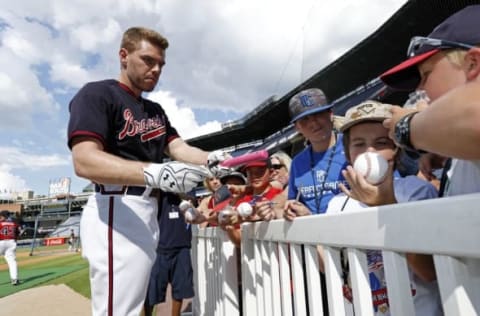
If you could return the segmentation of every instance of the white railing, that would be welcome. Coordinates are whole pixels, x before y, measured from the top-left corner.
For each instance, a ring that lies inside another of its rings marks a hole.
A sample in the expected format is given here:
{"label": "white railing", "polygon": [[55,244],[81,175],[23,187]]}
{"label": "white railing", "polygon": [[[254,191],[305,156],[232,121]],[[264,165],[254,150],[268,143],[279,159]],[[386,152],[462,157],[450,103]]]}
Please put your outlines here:
{"label": "white railing", "polygon": [[[243,315],[323,315],[321,296],[327,294],[330,315],[345,315],[340,258],[340,248],[347,248],[355,309],[355,315],[373,315],[365,249],[382,249],[391,315],[415,315],[411,293],[405,252],[433,254],[443,308],[446,315],[480,315],[480,193],[462,196],[371,208],[355,212],[299,218],[292,222],[280,220],[247,224],[242,225],[242,287]],[[194,264],[197,295],[194,304],[194,315],[235,315],[239,314],[236,277],[236,262],[232,245],[221,230],[207,228],[194,233]],[[325,253],[325,272],[328,292],[321,293],[316,245],[323,245]],[[302,246],[305,254],[302,258]]]}
{"label": "white railing", "polygon": [[225,315],[240,316],[240,311],[239,294],[237,268],[237,253],[233,244],[229,241],[228,237],[224,231],[218,228],[211,228],[195,229],[192,230],[192,260],[194,275],[195,296],[193,300],[192,308],[193,315],[197,315],[220,316]]}

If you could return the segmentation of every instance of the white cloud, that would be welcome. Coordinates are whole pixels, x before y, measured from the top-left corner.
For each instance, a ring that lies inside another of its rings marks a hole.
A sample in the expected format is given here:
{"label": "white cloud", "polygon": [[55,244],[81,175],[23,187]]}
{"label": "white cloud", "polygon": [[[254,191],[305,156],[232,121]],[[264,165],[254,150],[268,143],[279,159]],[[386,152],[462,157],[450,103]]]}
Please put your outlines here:
{"label": "white cloud", "polygon": [[120,37],[123,31],[117,20],[110,18],[106,20],[93,21],[93,23],[81,25],[71,31],[71,40],[77,43],[82,50],[89,52],[96,52],[97,47],[102,43],[111,43],[115,40]]}
{"label": "white cloud", "polygon": [[15,56],[6,51],[0,50],[0,94],[2,97],[0,100],[0,111],[2,111],[0,118],[0,124],[1,128],[10,130],[12,129],[21,129],[30,128],[34,114],[42,113],[51,116],[58,109],[58,105],[51,93],[41,86],[40,81],[35,72]]}
{"label": "white cloud", "polygon": [[80,64],[74,64],[64,60],[59,60],[51,65],[50,75],[52,80],[59,83],[65,84],[70,87],[79,88],[91,79],[93,80],[91,73]]}
{"label": "white cloud", "polygon": [[0,168],[0,195],[3,193],[19,192],[23,192],[29,189],[26,180],[9,172],[10,171],[2,170]]}
{"label": "white cloud", "polygon": [[46,168],[69,165],[70,161],[69,156],[65,155],[54,154],[46,155],[40,155],[29,152],[16,147],[0,147],[0,169],[5,171],[9,171],[15,169],[25,169],[36,170]]}
{"label": "white cloud", "polygon": [[39,155],[28,152],[15,147],[0,147],[0,191],[17,192],[22,192],[30,189],[27,180],[34,183],[34,179],[26,179],[16,174],[16,172],[20,170],[24,172],[25,170],[37,171],[45,169],[50,169],[70,164],[69,158],[65,156],[61,156],[57,154],[45,155]]}
{"label": "white cloud", "polygon": [[194,112],[189,108],[185,106],[181,107],[177,104],[177,100],[173,97],[171,93],[167,91],[157,91],[149,94],[148,98],[160,104],[165,111],[173,127],[175,127],[182,138],[187,139],[221,130],[221,123],[216,121],[207,122],[206,124],[200,125],[196,121]]}
{"label": "white cloud", "polygon": [[[37,170],[42,166],[48,166],[54,177],[72,173],[72,168],[64,135],[68,118],[68,103],[75,91],[88,81],[119,77],[118,50],[121,33],[128,27],[141,25],[158,30],[170,40],[165,67],[157,91],[149,95],[160,102],[182,137],[186,139],[219,130],[221,124],[218,118],[228,113],[244,115],[273,94],[281,96],[342,54],[376,29],[403,4],[406,0],[386,0],[382,1],[356,0],[321,1],[309,0],[228,0],[195,1],[191,0],[43,0],[39,1],[4,1],[0,9],[0,118],[0,153],[8,156],[0,159],[3,174],[19,181],[16,170]],[[209,110],[213,117],[207,120],[199,111]],[[31,146],[21,147],[29,141]]]}

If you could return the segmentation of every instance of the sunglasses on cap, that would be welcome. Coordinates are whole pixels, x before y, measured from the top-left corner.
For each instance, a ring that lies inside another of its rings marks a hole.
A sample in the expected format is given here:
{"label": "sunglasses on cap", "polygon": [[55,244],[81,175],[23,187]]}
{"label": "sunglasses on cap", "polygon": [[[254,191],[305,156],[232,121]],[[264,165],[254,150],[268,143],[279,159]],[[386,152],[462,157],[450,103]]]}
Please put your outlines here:
{"label": "sunglasses on cap", "polygon": [[416,36],[411,39],[407,52],[407,56],[410,58],[420,55],[434,49],[441,49],[456,48],[468,50],[474,47],[473,45],[451,41],[431,38],[426,37],[422,37]]}

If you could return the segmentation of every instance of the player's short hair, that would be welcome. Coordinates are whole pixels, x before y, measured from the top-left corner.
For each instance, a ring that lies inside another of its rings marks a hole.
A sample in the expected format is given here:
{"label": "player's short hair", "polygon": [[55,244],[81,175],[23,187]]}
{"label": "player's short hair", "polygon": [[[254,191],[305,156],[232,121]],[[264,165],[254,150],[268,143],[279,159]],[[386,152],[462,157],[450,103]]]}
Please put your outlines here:
{"label": "player's short hair", "polygon": [[144,40],[166,51],[169,45],[168,40],[159,33],[151,29],[146,28],[142,27],[131,27],[124,32],[122,39],[120,48],[125,48],[129,53],[136,50],[140,42]]}

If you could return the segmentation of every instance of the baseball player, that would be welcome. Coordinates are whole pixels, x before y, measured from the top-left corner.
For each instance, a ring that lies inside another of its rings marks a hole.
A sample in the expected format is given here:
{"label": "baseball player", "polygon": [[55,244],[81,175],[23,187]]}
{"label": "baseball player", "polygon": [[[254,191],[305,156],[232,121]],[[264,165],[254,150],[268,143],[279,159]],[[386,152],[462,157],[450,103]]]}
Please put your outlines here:
{"label": "baseball player", "polygon": [[0,212],[0,254],[3,255],[8,265],[11,282],[11,284],[15,286],[19,284],[18,275],[18,271],[16,259],[16,240],[19,233],[19,227],[17,223],[10,218],[10,214],[8,210],[4,210]]}
{"label": "baseball player", "polygon": [[[83,211],[80,227],[83,255],[89,263],[93,315],[139,315],[142,309],[152,265],[155,260],[159,231],[157,220],[158,204],[158,189],[170,192],[187,192],[212,173],[204,165],[214,166],[226,156],[217,151],[209,153],[189,145],[181,139],[160,105],[142,97],[142,91],[150,92],[155,88],[165,62],[165,52],[169,42],[156,31],[140,27],[132,27],[123,34],[119,52],[120,70],[119,78],[88,83],[76,94],[70,103],[70,117],[68,129],[68,144],[71,149],[76,175],[94,181],[96,193],[90,197]],[[162,163],[167,156],[176,161]]]}
{"label": "baseball player", "polygon": [[68,240],[68,251],[75,251],[75,241],[76,237],[73,228],[72,230],[71,228],[70,233]]}

